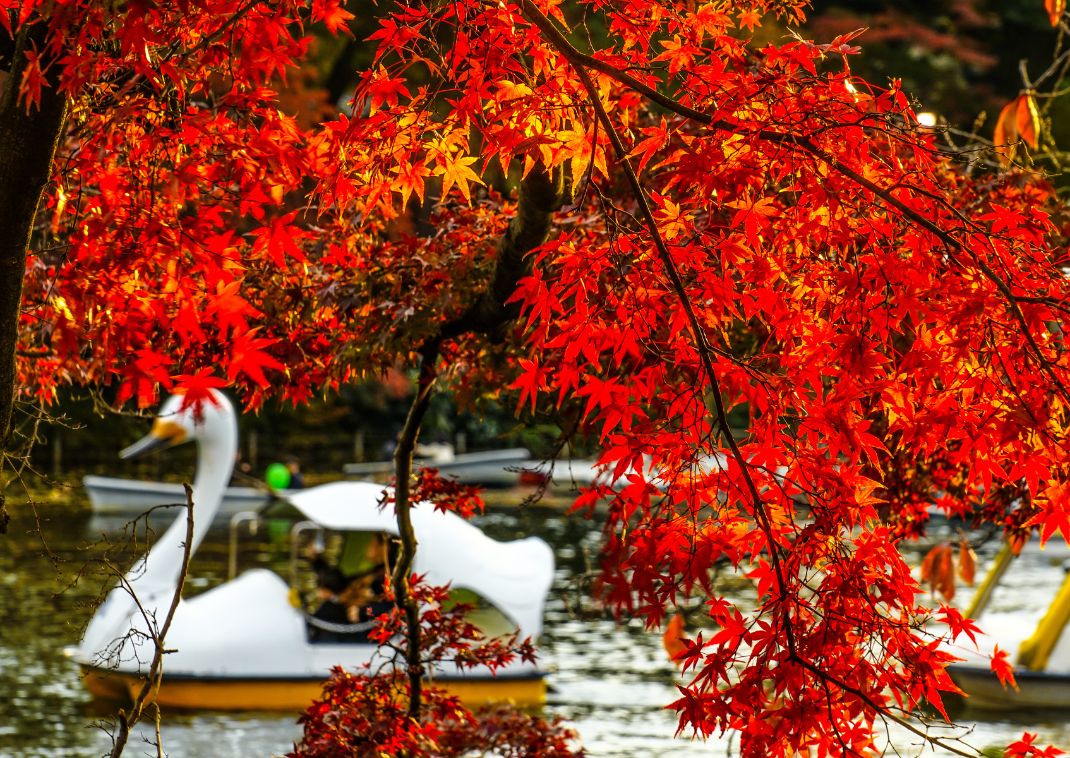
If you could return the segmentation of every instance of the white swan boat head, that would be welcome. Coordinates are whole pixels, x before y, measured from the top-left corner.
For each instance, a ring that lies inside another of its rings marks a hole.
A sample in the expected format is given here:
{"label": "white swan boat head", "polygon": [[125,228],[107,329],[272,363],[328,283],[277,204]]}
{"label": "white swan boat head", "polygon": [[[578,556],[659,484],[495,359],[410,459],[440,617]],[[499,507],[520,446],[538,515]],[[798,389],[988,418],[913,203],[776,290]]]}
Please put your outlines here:
{"label": "white swan boat head", "polygon": [[[300,710],[314,698],[334,665],[357,668],[377,655],[377,646],[365,642],[312,642],[308,614],[291,602],[302,576],[309,576],[299,547],[311,535],[330,545],[341,570],[357,570],[370,536],[398,533],[392,509],[381,508],[383,485],[348,481],[292,492],[288,502],[269,508],[273,517],[284,516],[292,522],[290,576],[286,579],[266,568],[254,568],[178,605],[166,642],[163,682],[156,701],[173,707]],[[479,603],[490,634],[513,632],[534,639],[541,633],[543,610],[553,575],[554,560],[549,546],[537,537],[498,543],[455,514],[435,511],[429,504],[419,504],[411,514],[419,545],[414,570],[430,583],[451,585],[452,592]],[[84,669],[89,690],[102,697],[121,697],[139,688],[153,648],[145,633],[162,621],[181,571],[186,526],[185,511],[124,578],[124,586],[111,590],[72,656]],[[203,538],[223,496],[237,450],[237,428],[233,406],[219,393],[198,411],[182,407],[181,399],[167,399],[149,436],[123,451],[128,456],[190,440],[199,445],[194,486],[194,551]],[[434,679],[471,703],[505,699],[530,703],[541,702],[546,693],[542,672],[533,664],[517,661],[496,674],[479,669],[462,672],[446,664],[431,672]],[[233,530],[251,516],[242,513],[231,521]]]}

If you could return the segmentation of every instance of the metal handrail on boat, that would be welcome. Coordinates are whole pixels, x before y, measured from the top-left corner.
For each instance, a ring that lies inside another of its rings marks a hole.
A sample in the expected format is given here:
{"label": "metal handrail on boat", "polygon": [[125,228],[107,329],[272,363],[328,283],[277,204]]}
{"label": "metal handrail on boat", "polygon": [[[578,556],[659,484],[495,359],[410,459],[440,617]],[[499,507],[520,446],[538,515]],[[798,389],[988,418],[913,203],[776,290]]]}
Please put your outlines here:
{"label": "metal handrail on boat", "polygon": [[260,515],[257,511],[242,511],[230,517],[229,526],[228,575],[228,580],[232,580],[236,577],[238,560],[238,535],[240,524],[251,521],[249,532],[251,536],[255,536],[258,530]]}
{"label": "metal handrail on boat", "polygon": [[290,534],[290,586],[293,590],[298,588],[298,567],[300,555],[300,537],[302,533],[309,531],[316,531],[322,534],[325,530],[321,525],[309,520],[298,522],[291,527]]}

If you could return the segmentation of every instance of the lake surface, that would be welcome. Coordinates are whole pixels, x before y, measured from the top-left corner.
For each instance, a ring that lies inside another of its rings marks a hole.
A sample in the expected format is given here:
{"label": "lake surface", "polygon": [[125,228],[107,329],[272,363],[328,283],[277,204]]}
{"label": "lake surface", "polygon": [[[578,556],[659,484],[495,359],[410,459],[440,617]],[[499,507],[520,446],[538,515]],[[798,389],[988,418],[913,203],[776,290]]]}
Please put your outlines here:
{"label": "lake surface", "polygon": [[[110,750],[110,738],[101,725],[108,722],[82,688],[78,671],[62,654],[63,647],[77,643],[104,580],[96,561],[104,554],[124,568],[133,553],[121,519],[100,519],[69,505],[46,504],[35,509],[17,505],[8,534],[0,542],[0,756],[95,756]],[[592,612],[580,580],[597,552],[599,526],[582,518],[544,507],[495,507],[477,520],[495,538],[510,539],[536,533],[555,547],[557,570],[541,647],[553,690],[545,712],[563,717],[577,730],[590,756],[728,756],[738,753],[731,738],[705,742],[673,737],[677,719],[662,707],[675,698],[674,667],[669,664],[658,634],[647,633],[637,624],[619,625]],[[245,757],[283,755],[301,735],[294,717],[271,714],[165,713],[162,735],[165,751],[171,756]],[[968,743],[979,748],[1006,744],[1028,729],[1061,746],[1070,746],[1070,728],[1059,714],[998,714],[983,721],[964,721]],[[995,608],[1034,607],[1046,604],[1061,581],[1064,553],[1026,555],[1009,591],[994,598]],[[191,567],[191,591],[206,589],[226,576],[227,533],[220,527],[207,537]],[[918,739],[897,728],[888,733],[900,755],[941,755],[918,745]],[[280,560],[263,544],[245,551],[245,560]],[[126,756],[155,755],[155,750],[134,738],[126,751]]]}

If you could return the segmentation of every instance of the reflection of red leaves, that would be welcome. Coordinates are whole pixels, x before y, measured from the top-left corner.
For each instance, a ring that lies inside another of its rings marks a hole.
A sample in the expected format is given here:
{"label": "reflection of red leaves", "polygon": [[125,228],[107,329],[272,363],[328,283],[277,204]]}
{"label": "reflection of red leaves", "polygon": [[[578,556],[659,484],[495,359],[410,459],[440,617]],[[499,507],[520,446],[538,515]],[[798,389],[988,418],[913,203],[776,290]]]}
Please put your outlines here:
{"label": "reflection of red leaves", "polygon": [[1017,690],[1018,686],[1014,675],[1013,666],[1010,661],[1007,651],[1001,649],[996,644],[991,658],[990,667],[993,672],[1004,687],[1010,686]]}
{"label": "reflection of red leaves", "polygon": [[671,660],[676,661],[680,660],[687,650],[687,639],[683,634],[685,627],[683,616],[677,612],[670,620],[662,636],[663,645]]}

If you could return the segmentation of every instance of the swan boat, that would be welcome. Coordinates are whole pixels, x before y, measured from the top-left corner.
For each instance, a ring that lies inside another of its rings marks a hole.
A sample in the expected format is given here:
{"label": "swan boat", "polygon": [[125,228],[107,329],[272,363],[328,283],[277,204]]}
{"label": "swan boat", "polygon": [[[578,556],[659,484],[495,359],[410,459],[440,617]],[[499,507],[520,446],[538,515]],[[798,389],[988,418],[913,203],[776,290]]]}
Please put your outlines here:
{"label": "swan boat", "polygon": [[[1070,635],[1065,631],[1070,618],[1070,572],[1067,573],[1050,604],[1033,610],[993,606],[992,598],[999,587],[1021,596],[1035,590],[1035,581],[1022,566],[1023,561],[1038,564],[1064,557],[1066,550],[1056,547],[1048,557],[1034,547],[1035,539],[1030,541],[1020,556],[1015,556],[1008,545],[1003,546],[963,615],[977,620],[984,633],[976,648],[956,644],[947,649],[962,660],[949,666],[947,670],[955,684],[965,693],[969,707],[985,710],[1070,709]],[[1003,685],[992,671],[989,663],[996,644],[1007,652],[1014,664],[1015,687]],[[1055,571],[1049,564],[1047,571]]]}
{"label": "swan boat", "polygon": [[[312,617],[290,600],[298,595],[302,537],[335,547],[340,570],[357,570],[367,544],[377,535],[397,535],[393,510],[380,508],[384,486],[366,482],[345,481],[293,492],[279,509],[291,511],[291,570],[288,580],[268,568],[253,568],[203,593],[179,602],[167,635],[162,680],[154,700],[163,707],[197,709],[302,711],[318,695],[333,666],[359,670],[369,663],[392,665],[373,643],[312,641]],[[466,602],[478,605],[471,620],[492,635],[517,631],[520,637],[538,638],[554,565],[551,548],[537,537],[498,543],[455,514],[439,512],[428,506],[412,510],[412,521],[420,545],[413,570],[432,584],[447,585]],[[141,689],[154,651],[150,635],[164,620],[181,574],[187,525],[184,511],[107,596],[90,622],[79,645],[66,652],[83,670],[85,684],[93,695],[110,700],[130,698]],[[200,545],[221,502],[234,457],[238,431],[233,408],[223,395],[217,393],[199,409],[184,407],[180,396],[166,400],[149,435],[121,453],[126,458],[193,439],[198,445],[198,465],[193,487],[192,552]],[[428,678],[472,705],[503,700],[531,706],[545,701],[544,673],[533,663],[518,660],[494,672],[480,668],[461,670],[449,663],[435,664]],[[257,514],[241,514],[232,520],[232,551],[236,526]]]}
{"label": "swan boat", "polygon": [[[155,506],[185,504],[184,486],[178,483],[131,479],[93,475],[85,475],[82,481],[94,513],[137,515]],[[229,486],[224,491],[223,498],[216,515],[229,517],[240,512],[259,509],[270,502],[272,495],[267,489],[239,486]],[[285,497],[288,491],[281,491],[278,495]]]}

